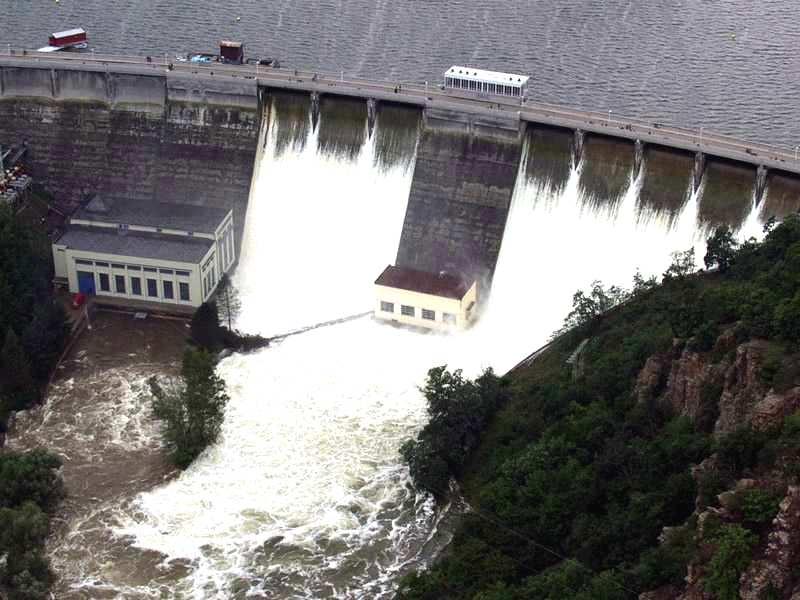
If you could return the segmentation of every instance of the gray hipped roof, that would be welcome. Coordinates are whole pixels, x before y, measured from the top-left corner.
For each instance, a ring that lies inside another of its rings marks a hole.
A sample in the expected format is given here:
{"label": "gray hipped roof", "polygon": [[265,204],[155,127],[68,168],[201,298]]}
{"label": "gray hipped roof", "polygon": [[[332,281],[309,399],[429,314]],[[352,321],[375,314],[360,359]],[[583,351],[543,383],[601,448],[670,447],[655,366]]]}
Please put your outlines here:
{"label": "gray hipped roof", "polygon": [[187,237],[129,231],[123,234],[113,229],[102,229],[97,227],[71,226],[61,237],[57,243],[72,249],[88,252],[149,259],[162,260],[195,264],[199,263],[215,242],[207,238]]}
{"label": "gray hipped roof", "polygon": [[171,229],[200,233],[213,234],[230,210],[211,207],[147,201],[120,201],[112,202],[107,199],[96,196],[86,206],[82,207],[74,214],[73,218],[86,220]]}

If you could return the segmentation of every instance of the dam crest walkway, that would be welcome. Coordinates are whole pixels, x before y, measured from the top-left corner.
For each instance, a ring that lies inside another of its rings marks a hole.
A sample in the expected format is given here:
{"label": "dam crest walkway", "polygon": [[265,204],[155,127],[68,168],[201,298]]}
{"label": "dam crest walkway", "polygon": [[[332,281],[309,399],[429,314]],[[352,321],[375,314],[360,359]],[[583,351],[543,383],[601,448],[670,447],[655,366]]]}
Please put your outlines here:
{"label": "dam crest walkway", "polygon": [[527,99],[522,100],[477,96],[440,88],[438,84],[402,83],[364,79],[301,70],[250,65],[206,64],[169,61],[168,57],[155,58],[87,53],[64,53],[43,55],[36,52],[10,49],[0,56],[0,67],[79,70],[137,75],[164,76],[171,73],[195,76],[200,79],[213,78],[217,84],[226,79],[251,80],[259,87],[320,94],[328,94],[413,105],[423,108],[436,108],[513,121],[557,127],[703,154],[800,175],[800,162],[797,147],[793,152],[784,148],[747,141],[724,135],[614,115],[612,111],[604,113],[542,103]]}

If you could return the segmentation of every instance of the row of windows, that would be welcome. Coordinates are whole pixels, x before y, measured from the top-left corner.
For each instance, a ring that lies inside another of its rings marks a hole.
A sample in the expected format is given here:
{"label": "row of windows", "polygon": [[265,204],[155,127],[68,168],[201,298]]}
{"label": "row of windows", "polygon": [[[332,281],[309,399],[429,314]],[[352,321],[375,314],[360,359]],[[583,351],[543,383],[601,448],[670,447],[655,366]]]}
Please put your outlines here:
{"label": "row of windows", "polygon": [[[408,305],[400,305],[400,311],[401,315],[411,317],[416,317],[416,308]],[[436,321],[436,314],[433,310],[422,308],[421,311],[421,318],[425,320]],[[391,313],[395,313],[395,306],[393,302],[381,301],[380,306],[382,312]],[[456,316],[450,313],[442,312],[442,322],[449,324],[456,324]]]}
{"label": "row of windows", "polygon": [[225,232],[222,237],[221,245],[223,262],[222,269],[227,269],[233,261],[234,255],[233,238],[234,238],[232,225],[225,230]]}
{"label": "row of windows", "polygon": [[149,266],[131,265],[104,262],[102,261],[94,261],[83,259],[75,259],[76,265],[89,266],[96,266],[94,267],[116,270],[123,270],[140,272],[159,273],[169,275],[175,275],[183,277],[190,277],[191,273],[185,270],[176,270],[165,268],[158,268]]}
{"label": "row of windows", "polygon": [[445,82],[446,87],[456,89],[462,89],[492,94],[516,97],[521,96],[522,90],[519,86],[511,86],[472,80],[461,79],[454,77],[446,77]]}
{"label": "row of windows", "polygon": [[[146,276],[145,283],[147,286],[147,297],[168,300],[175,300],[175,282],[165,279],[161,281],[161,297],[158,293],[158,279],[152,279]],[[126,277],[123,275],[114,275],[114,293],[119,294],[128,294],[126,283]],[[184,302],[191,302],[192,298],[188,283],[184,281],[178,281],[178,296]],[[130,277],[130,296],[143,296],[142,291],[142,277]],[[111,292],[111,284],[108,273],[97,273],[101,292]]]}
{"label": "row of windows", "polygon": [[[97,276],[98,291],[112,293],[111,285],[113,281],[113,293],[134,296],[144,296],[141,276],[128,276],[116,274],[112,275],[108,273],[94,273],[78,271],[79,280],[84,272]],[[160,280],[161,295],[159,292],[159,279],[145,277],[146,293],[147,298],[175,300],[175,281],[166,280]],[[191,301],[190,287],[189,282],[177,281],[179,300],[187,302]]]}
{"label": "row of windows", "polygon": [[217,281],[216,278],[216,268],[214,264],[214,255],[203,265],[203,298],[205,299],[212,292]]}

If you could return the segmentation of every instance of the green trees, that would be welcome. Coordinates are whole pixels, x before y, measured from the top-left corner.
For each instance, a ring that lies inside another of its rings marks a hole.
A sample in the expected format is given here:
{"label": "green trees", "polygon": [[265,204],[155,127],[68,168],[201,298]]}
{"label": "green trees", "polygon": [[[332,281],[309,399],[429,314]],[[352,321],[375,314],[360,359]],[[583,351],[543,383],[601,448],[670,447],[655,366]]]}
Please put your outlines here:
{"label": "green trees", "polygon": [[460,474],[467,459],[476,446],[488,420],[503,401],[504,395],[504,386],[490,368],[473,382],[463,377],[461,370],[450,372],[444,365],[429,370],[427,379],[422,391],[428,402],[429,421],[415,440],[409,440],[400,449],[401,454],[409,466],[411,475],[417,486],[440,498],[447,494],[450,476]]}
{"label": "green trees", "polygon": [[[688,563],[695,560],[707,591],[720,600],[738,597],[738,579],[750,560],[758,535],[770,524],[782,495],[779,485],[736,493],[740,504],[731,515],[742,522],[699,536],[692,516],[697,499],[710,505],[740,477],[783,476],[783,484],[799,476],[800,414],[787,418],[780,433],[744,427],[712,439],[722,385],[715,380],[701,389],[705,411],[691,419],[677,416],[663,396],[673,361],[684,349],[707,353],[702,359],[719,366],[730,359],[737,345],[755,338],[768,341],[776,356],[767,355],[763,366],[766,385],[785,392],[800,383],[800,216],[793,216],[769,229],[763,243],[750,240],[736,246],[729,231],[721,228],[710,237],[706,265],[719,267],[717,274],[695,274],[693,251],[677,253],[660,286],[638,277],[630,295],[594,283],[589,291],[576,293],[565,330],[536,361],[504,377],[503,398],[485,419],[468,420],[463,413],[476,411],[480,394],[456,371],[432,370],[425,387],[432,423],[402,449],[418,487],[438,491],[456,474],[473,510],[462,521],[446,554],[427,571],[403,580],[398,597],[404,600],[471,600],[584,599],[628,597],[669,584],[682,585]],[[651,356],[661,364],[644,391],[639,376]],[[565,362],[587,337],[581,355],[583,367],[577,375]],[[691,468],[715,453],[714,467],[700,472],[699,491]]]}
{"label": "green trees", "polygon": [[241,309],[241,302],[238,296],[238,291],[234,286],[227,272],[221,277],[217,287],[216,298],[216,302],[219,314],[219,318],[227,323],[228,330],[233,331],[232,322],[238,315]]}
{"label": "green trees", "polygon": [[30,365],[26,354],[13,329],[9,328],[6,333],[5,340],[0,353],[0,413],[24,409],[38,399],[39,393],[30,371]]}
{"label": "green trees", "polygon": [[61,463],[57,457],[41,450],[35,450],[24,454],[14,453],[0,454],[0,591],[5,591],[9,600],[45,600],[48,596],[48,590],[53,580],[53,575],[43,554],[43,546],[49,530],[49,514],[64,496],[63,485],[58,473]]}
{"label": "green trees", "polygon": [[0,204],[0,342],[3,348],[0,352],[0,431],[4,430],[8,414],[12,411],[26,408],[39,399],[42,387],[50,375],[67,337],[66,317],[61,306],[53,301],[51,282],[52,267],[49,241],[43,231],[35,229],[29,224],[16,218],[8,206]]}
{"label": "green trees", "polygon": [[[612,285],[606,289],[602,282],[594,280],[588,293],[578,290],[573,296],[572,309],[564,320],[562,328],[553,333],[552,338],[556,337],[571,329],[578,327],[625,301],[631,296],[627,290]],[[634,281],[637,291],[647,289],[651,284],[651,280],[644,280],[638,272]]]}
{"label": "green trees", "polygon": [[224,330],[220,324],[218,307],[213,301],[202,303],[195,312],[192,318],[190,329],[190,340],[197,346],[210,352],[216,352],[224,346]]}
{"label": "green trees", "polygon": [[184,355],[180,382],[173,386],[163,387],[154,377],[149,380],[151,391],[154,397],[153,404],[154,415],[164,423],[164,439],[174,464],[180,468],[185,468],[208,446],[216,442],[224,419],[224,410],[229,398],[225,389],[225,382],[215,374],[215,362],[213,356],[205,350],[187,349]]}
{"label": "green trees", "polygon": [[704,261],[706,268],[718,267],[720,272],[724,272],[728,270],[735,256],[737,244],[733,235],[733,231],[726,225],[717,227],[713,234],[707,241],[707,250]]}
{"label": "green trees", "polygon": [[705,578],[705,589],[719,600],[737,600],[739,596],[739,578],[741,574],[751,561],[751,551],[757,541],[757,537],[754,533],[739,525],[724,525],[714,538],[716,549],[709,565],[709,571]]}
{"label": "green trees", "polygon": [[230,296],[224,312],[214,301],[205,302],[196,310],[191,322],[190,341],[196,346],[211,352],[217,352],[223,349],[230,349],[238,351],[249,351],[269,346],[270,340],[259,335],[253,335],[243,334],[221,325],[219,315],[226,314],[232,319],[238,311],[239,303],[234,291],[230,291]]}

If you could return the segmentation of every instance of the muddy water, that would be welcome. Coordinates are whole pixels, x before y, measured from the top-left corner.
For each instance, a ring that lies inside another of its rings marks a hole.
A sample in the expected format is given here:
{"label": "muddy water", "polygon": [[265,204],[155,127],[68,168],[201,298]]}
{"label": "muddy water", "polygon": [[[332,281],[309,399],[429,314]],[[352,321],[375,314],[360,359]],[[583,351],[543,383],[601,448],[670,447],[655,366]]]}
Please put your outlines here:
{"label": "muddy water", "polygon": [[157,589],[160,583],[178,576],[185,569],[178,563],[164,567],[159,555],[131,549],[124,539],[116,538],[111,531],[118,510],[137,493],[154,487],[173,475],[161,448],[157,426],[151,417],[148,397],[145,391],[147,378],[155,374],[177,372],[187,330],[182,322],[167,320],[134,321],[130,315],[99,313],[93,320],[92,330],[84,333],[59,370],[44,407],[19,414],[15,428],[8,440],[8,447],[14,451],[44,446],[62,457],[64,478],[68,495],[55,518],[55,531],[48,545],[53,565],[60,578],[54,592],[57,599],[120,597],[118,592],[139,581],[153,582]]}

